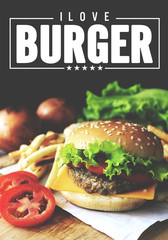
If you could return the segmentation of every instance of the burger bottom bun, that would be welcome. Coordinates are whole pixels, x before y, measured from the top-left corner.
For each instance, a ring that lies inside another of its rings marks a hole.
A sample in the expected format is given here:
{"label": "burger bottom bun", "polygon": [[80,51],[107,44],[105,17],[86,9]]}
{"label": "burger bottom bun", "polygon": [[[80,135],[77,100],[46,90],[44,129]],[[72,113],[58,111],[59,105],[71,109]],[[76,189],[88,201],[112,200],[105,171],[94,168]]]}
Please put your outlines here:
{"label": "burger bottom bun", "polygon": [[78,193],[66,191],[61,191],[62,194],[66,200],[78,206],[89,209],[105,211],[125,211],[134,209],[139,207],[143,204],[144,204],[146,200],[142,199],[133,198],[129,198],[115,197],[106,195],[98,195]]}

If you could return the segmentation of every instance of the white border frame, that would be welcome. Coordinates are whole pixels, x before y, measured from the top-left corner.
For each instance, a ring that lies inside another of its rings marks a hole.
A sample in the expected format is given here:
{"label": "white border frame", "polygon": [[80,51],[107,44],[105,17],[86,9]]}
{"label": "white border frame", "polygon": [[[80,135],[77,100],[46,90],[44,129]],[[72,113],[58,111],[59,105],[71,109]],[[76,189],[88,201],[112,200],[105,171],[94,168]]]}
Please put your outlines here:
{"label": "white border frame", "polygon": [[[14,20],[19,20],[17,19],[26,20],[30,19],[33,20],[52,20],[55,18],[9,18],[9,69],[39,69],[37,70],[45,69],[43,70],[51,69],[49,70],[53,69],[62,70],[67,68],[65,67],[12,67],[11,60],[11,21]],[[160,18],[116,18],[116,20],[157,20],[158,22],[158,66],[156,67],[104,67],[105,70],[125,69],[160,69]]]}

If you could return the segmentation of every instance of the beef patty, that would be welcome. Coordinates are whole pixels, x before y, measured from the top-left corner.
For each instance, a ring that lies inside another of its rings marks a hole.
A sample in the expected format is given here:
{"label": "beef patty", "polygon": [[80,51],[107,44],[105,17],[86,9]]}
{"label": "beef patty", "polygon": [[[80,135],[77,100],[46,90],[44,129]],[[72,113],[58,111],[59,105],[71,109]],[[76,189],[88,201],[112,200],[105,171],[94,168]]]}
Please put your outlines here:
{"label": "beef patty", "polygon": [[72,178],[75,184],[86,191],[86,192],[90,194],[93,193],[98,193],[102,195],[111,195],[124,193],[134,191],[138,189],[145,188],[147,187],[146,184],[139,184],[126,180],[118,178],[120,177],[115,177],[111,180],[109,180],[109,178],[104,175],[102,175],[96,174],[90,171],[85,168],[79,168],[69,167],[68,173]]}

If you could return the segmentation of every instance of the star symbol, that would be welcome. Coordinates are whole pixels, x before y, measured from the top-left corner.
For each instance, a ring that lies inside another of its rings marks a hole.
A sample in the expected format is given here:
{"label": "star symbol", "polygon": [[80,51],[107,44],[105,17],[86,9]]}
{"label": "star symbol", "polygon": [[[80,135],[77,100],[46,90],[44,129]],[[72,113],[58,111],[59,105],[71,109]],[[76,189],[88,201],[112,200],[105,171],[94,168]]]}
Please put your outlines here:
{"label": "star symbol", "polygon": [[95,69],[96,68],[92,65],[90,68],[91,71],[94,71]]}
{"label": "star symbol", "polygon": [[98,67],[98,71],[102,71],[103,67],[101,65],[99,66]]}
{"label": "star symbol", "polygon": [[84,72],[85,71],[87,70],[87,66],[84,65],[82,68]]}
{"label": "star symbol", "polygon": [[67,67],[67,71],[71,71],[72,67],[70,65],[68,66]]}
{"label": "star symbol", "polygon": [[79,71],[79,66],[77,65],[73,68],[75,68],[75,71]]}

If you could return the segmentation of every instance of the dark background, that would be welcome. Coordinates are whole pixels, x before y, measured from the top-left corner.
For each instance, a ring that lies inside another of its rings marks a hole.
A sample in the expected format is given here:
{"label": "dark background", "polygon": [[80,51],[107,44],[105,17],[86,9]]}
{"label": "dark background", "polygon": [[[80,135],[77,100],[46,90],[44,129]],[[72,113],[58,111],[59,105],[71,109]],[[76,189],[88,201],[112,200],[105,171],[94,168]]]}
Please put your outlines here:
{"label": "dark background", "polygon": [[[167,7],[164,1],[142,1],[128,1],[115,0],[97,1],[67,1],[63,0],[59,1],[53,0],[33,0],[35,1],[16,0],[12,1],[8,0],[0,0],[1,5],[0,8],[1,13],[0,14],[1,19],[0,26],[0,58],[1,62],[0,69],[0,107],[2,108],[11,104],[24,104],[34,108],[43,100],[49,97],[63,97],[70,98],[80,110],[85,103],[85,95],[87,89],[99,95],[102,89],[110,82],[118,80],[121,86],[128,87],[136,83],[140,83],[142,87],[151,88],[159,88],[168,89],[167,79],[168,75],[167,59],[168,47],[168,32],[167,27],[168,19],[166,11]],[[102,12],[107,11],[111,12],[116,17],[161,17],[161,68],[152,70],[148,69],[144,70],[120,70],[89,71],[82,71],[50,70],[10,70],[8,66],[9,45],[8,38],[8,33],[9,17],[55,17],[56,13],[60,11],[67,12],[96,11]]]}

